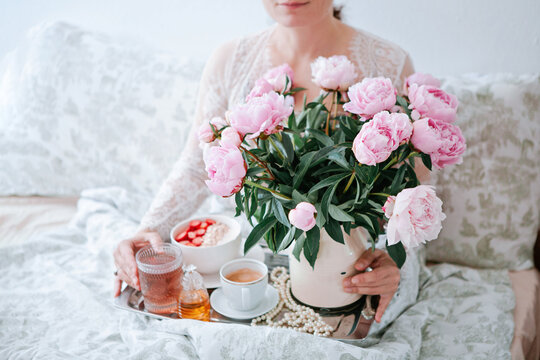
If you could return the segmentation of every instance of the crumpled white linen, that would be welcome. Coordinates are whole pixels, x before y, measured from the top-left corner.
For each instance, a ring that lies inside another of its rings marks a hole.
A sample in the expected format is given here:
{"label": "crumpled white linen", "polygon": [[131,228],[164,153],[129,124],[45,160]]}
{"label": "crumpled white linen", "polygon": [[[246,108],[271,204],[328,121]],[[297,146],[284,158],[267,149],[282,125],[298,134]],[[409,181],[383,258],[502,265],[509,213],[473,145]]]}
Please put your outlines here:
{"label": "crumpled white linen", "polygon": [[367,338],[346,343],[295,332],[291,330],[228,324],[205,323],[189,320],[156,320],[118,309],[112,306],[112,274],[114,270],[112,251],[119,240],[132,234],[150,199],[127,192],[121,188],[91,189],[82,193],[77,213],[69,226],[46,234],[41,234],[22,244],[3,248],[0,253],[0,359],[70,359],[76,357],[92,359],[115,358],[142,359],[174,358],[187,359],[332,359],[483,358],[510,358],[509,348],[513,331],[513,295],[506,270],[476,270],[461,266],[444,264],[429,268],[422,265],[423,257],[411,252],[402,273],[400,289],[380,324],[373,325]]}

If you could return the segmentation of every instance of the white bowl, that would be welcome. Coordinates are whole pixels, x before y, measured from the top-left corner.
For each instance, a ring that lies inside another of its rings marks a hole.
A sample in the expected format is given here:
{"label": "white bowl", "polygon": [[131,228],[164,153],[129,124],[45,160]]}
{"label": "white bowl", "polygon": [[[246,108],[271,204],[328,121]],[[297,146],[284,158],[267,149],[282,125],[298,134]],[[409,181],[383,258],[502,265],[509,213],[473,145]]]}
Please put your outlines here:
{"label": "white bowl", "polygon": [[[181,248],[184,260],[184,264],[192,264],[197,267],[197,271],[203,274],[213,274],[218,272],[222,265],[229,261],[241,256],[241,228],[239,223],[234,219],[230,217],[221,215],[210,215],[206,216],[199,216],[191,218],[181,222],[174,226],[170,233],[171,243]],[[194,220],[204,220],[211,219],[223,223],[229,227],[229,231],[225,235],[223,240],[215,246],[201,247],[186,246],[178,243],[175,239],[176,235],[188,228],[190,222]]]}

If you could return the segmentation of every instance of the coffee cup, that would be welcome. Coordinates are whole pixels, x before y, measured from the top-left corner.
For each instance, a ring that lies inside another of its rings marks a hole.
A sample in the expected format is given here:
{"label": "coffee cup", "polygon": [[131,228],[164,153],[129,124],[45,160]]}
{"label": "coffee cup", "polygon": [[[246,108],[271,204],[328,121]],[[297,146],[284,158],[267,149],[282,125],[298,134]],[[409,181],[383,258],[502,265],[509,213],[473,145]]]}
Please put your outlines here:
{"label": "coffee cup", "polygon": [[223,265],[220,270],[220,279],[223,293],[229,304],[233,309],[241,311],[248,311],[254,309],[261,303],[265,296],[268,283],[268,268],[263,262],[256,260],[243,258],[230,261]]}

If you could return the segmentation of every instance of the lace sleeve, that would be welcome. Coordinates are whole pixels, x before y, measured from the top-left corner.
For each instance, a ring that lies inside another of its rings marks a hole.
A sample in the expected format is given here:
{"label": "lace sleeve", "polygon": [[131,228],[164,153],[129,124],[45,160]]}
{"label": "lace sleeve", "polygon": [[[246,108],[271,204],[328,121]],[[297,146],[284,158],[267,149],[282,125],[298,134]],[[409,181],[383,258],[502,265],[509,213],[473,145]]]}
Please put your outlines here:
{"label": "lace sleeve", "polygon": [[141,221],[138,230],[153,230],[158,232],[163,239],[168,239],[170,230],[175,224],[193,214],[209,194],[208,190],[204,182],[207,177],[203,161],[202,150],[199,146],[197,131],[203,121],[207,121],[216,116],[223,117],[228,105],[227,87],[224,82],[228,56],[233,51],[234,43],[228,43],[217,49],[207,62],[201,78],[195,116],[183,152],[159,190],[152,202],[149,209]]}

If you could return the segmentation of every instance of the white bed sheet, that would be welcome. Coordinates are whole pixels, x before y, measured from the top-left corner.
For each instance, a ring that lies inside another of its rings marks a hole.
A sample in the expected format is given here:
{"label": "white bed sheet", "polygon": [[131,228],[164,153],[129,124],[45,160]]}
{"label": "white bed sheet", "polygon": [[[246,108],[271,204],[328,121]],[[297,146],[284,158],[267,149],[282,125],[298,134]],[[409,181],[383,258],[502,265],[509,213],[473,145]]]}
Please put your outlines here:
{"label": "white bed sheet", "polygon": [[75,214],[78,197],[53,197],[31,196],[20,197],[14,196],[8,197],[0,197],[0,247],[24,242],[35,234],[52,230],[57,229],[68,224],[71,219]]}

